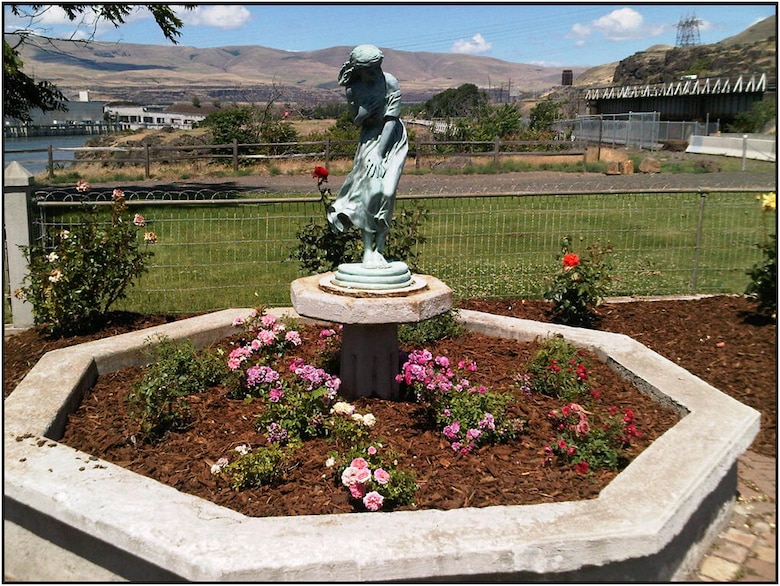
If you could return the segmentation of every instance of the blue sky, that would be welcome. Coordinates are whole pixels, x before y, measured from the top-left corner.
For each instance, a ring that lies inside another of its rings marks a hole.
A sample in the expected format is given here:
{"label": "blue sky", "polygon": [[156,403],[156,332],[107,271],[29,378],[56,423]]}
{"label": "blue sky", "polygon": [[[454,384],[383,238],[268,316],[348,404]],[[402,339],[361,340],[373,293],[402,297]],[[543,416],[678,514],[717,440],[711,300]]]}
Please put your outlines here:
{"label": "blue sky", "polygon": [[[677,24],[683,18],[694,17],[700,21],[698,28],[701,43],[713,43],[739,33],[749,26],[776,13],[778,3],[709,3],[597,4],[549,2],[542,4],[473,3],[405,4],[376,3],[370,4],[320,2],[316,4],[199,4],[195,10],[176,9],[184,24],[178,44],[200,48],[220,46],[257,45],[291,51],[315,50],[335,46],[369,43],[398,50],[484,55],[508,61],[553,66],[588,66],[614,62],[657,44],[674,45],[677,39]],[[101,41],[156,44],[168,44],[148,13],[140,8],[119,28],[86,22],[79,26],[66,20],[61,12],[52,7],[36,21],[14,18],[4,2],[4,30],[9,33],[17,28],[25,28],[49,36],[67,38],[93,38]]]}

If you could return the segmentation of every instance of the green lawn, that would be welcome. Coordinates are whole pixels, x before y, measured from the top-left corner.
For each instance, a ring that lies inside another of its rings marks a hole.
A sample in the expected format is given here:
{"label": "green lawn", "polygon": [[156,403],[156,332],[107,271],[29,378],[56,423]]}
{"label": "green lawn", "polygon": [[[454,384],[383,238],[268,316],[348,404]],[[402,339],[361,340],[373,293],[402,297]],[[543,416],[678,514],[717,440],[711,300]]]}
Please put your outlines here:
{"label": "green lawn", "polygon": [[[774,224],[774,219],[761,212],[754,193],[709,194],[704,201],[698,193],[562,195],[443,198],[398,201],[397,208],[420,205],[430,209],[430,218],[421,228],[427,242],[421,246],[419,272],[434,275],[452,287],[457,297],[542,297],[544,277],[557,270],[561,236],[571,235],[576,253],[596,241],[614,247],[611,258],[615,268],[613,295],[639,295],[743,292],[748,282],[745,271],[762,257],[755,245]],[[152,206],[131,209],[144,215],[158,238],[149,272],[134,286],[116,308],[142,312],[192,312],[239,306],[289,306],[289,283],[302,275],[296,262],[289,258],[297,241],[296,232],[313,218],[323,219],[320,202],[292,202],[232,205]],[[701,221],[701,237],[696,235]]]}

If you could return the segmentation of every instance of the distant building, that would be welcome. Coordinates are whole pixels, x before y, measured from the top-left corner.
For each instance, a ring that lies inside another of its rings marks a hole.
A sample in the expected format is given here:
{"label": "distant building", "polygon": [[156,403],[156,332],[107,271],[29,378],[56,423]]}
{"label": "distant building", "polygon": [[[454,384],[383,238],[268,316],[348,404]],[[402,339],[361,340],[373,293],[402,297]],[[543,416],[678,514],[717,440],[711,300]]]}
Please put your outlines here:
{"label": "distant building", "polygon": [[119,124],[123,130],[156,129],[167,127],[178,129],[191,129],[206,117],[205,113],[201,114],[183,111],[176,111],[166,106],[115,105],[109,104],[106,108],[107,115],[110,120]]}
{"label": "distant building", "polygon": [[[64,103],[68,111],[53,111],[43,112],[39,109],[33,109],[29,111],[32,120],[26,125],[31,126],[56,126],[79,125],[87,125],[102,124],[104,121],[104,102],[81,101],[68,101]],[[5,119],[6,126],[11,125],[20,125],[19,120]]]}

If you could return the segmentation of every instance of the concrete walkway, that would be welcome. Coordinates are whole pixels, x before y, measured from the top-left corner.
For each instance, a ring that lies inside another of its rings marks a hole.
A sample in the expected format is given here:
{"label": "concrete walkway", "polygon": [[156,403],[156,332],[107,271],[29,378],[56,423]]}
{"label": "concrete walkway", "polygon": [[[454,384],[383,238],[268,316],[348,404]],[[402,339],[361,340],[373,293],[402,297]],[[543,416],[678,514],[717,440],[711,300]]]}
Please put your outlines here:
{"label": "concrete walkway", "polygon": [[777,460],[748,451],[738,459],[738,498],[727,528],[719,534],[693,574],[686,580],[693,582],[763,582],[778,583],[777,568],[776,497]]}

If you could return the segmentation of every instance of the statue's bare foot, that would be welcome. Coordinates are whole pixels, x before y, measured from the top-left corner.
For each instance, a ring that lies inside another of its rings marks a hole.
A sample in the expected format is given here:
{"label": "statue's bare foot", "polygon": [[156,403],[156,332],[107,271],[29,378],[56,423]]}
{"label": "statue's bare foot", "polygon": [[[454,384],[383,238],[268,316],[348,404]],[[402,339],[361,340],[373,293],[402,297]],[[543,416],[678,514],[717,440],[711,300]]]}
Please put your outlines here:
{"label": "statue's bare foot", "polygon": [[363,257],[363,266],[366,268],[384,268],[390,265],[386,260],[382,254],[376,251],[365,251]]}

